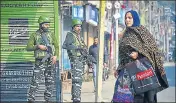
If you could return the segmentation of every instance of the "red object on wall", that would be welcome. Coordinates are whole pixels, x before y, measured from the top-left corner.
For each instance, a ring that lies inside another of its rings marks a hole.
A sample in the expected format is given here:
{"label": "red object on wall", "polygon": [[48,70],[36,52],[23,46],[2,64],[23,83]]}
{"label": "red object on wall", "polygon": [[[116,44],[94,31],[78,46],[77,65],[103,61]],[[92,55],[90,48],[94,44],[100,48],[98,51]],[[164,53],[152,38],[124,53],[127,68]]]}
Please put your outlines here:
{"label": "red object on wall", "polygon": [[121,5],[122,10],[123,9],[127,7],[125,5]]}

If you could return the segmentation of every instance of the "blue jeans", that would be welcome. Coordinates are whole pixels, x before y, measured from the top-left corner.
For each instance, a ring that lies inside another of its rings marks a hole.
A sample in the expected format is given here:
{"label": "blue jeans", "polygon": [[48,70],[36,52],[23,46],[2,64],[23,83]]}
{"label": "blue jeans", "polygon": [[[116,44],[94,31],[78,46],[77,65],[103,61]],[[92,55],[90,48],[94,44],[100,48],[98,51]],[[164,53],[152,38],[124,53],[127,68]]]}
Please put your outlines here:
{"label": "blue jeans", "polygon": [[96,91],[96,74],[97,68],[97,64],[94,64],[93,62],[93,77],[94,87]]}

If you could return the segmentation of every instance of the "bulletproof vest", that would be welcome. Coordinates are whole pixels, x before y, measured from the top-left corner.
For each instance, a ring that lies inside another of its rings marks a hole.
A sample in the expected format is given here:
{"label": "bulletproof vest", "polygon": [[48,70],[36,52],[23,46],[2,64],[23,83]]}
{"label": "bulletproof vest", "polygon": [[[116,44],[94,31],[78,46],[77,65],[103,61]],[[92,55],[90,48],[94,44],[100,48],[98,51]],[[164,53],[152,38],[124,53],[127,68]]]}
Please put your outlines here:
{"label": "bulletproof vest", "polygon": [[[45,45],[46,47],[46,45],[42,37],[41,36],[42,34],[38,31],[37,30],[36,35],[35,44],[38,45]],[[38,48],[35,52],[34,50],[35,58],[39,59],[43,59],[47,53],[46,51],[43,51],[39,49]],[[53,41],[51,35],[52,35],[51,32],[47,32],[46,35],[48,39],[48,40],[53,52],[52,54],[54,54],[55,50],[53,43],[52,45]]]}
{"label": "bulletproof vest", "polygon": [[[79,41],[76,33],[72,32],[68,32],[72,34],[74,38],[73,37],[74,43],[72,43],[76,46],[84,45],[82,44],[83,43]],[[81,56],[81,53],[77,50],[69,50],[67,51],[69,56],[69,57],[76,56]],[[80,37],[80,39],[81,39],[81,38]]]}

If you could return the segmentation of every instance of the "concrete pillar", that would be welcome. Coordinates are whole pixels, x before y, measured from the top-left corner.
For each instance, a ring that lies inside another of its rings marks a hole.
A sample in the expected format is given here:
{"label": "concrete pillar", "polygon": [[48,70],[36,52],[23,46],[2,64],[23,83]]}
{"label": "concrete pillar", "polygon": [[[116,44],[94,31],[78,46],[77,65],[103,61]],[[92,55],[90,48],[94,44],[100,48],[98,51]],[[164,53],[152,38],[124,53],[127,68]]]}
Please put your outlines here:
{"label": "concrete pillar", "polygon": [[98,61],[98,66],[96,80],[97,81],[96,84],[96,91],[95,98],[95,102],[101,102],[101,98],[102,98],[101,94],[102,90],[102,77],[103,59],[104,43],[104,22],[105,10],[105,6],[106,2],[104,1],[100,1],[100,7],[99,12],[100,10],[99,23],[99,36],[98,34],[99,38],[99,50],[97,51],[99,51],[98,55],[99,53],[98,58],[99,56]]}

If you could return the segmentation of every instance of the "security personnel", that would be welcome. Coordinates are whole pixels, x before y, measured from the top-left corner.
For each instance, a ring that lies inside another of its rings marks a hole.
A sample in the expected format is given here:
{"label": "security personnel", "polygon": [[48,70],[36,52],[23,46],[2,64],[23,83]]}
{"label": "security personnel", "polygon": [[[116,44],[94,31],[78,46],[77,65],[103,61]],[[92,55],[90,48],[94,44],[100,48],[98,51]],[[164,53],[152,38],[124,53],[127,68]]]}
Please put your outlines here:
{"label": "security personnel", "polygon": [[80,50],[85,48],[83,47],[86,46],[82,43],[85,42],[81,39],[80,34],[81,34],[81,30],[82,22],[80,20],[74,19],[72,21],[72,31],[68,32],[66,36],[66,38],[63,44],[62,48],[67,50],[68,55],[70,60],[72,76],[72,89],[71,94],[72,92],[72,98],[73,102],[80,102],[81,100],[81,88],[83,79],[83,75],[82,77],[84,70],[84,61],[81,54]]}
{"label": "security personnel", "polygon": [[[46,16],[40,16],[38,20],[39,25],[39,29],[34,33],[31,35],[30,36],[29,40],[26,47],[27,51],[34,51],[35,61],[35,68],[34,68],[32,81],[29,92],[29,99],[28,97],[29,102],[34,102],[35,100],[35,95],[38,90],[39,82],[41,81],[42,77],[45,77],[45,83],[46,89],[44,93],[44,98],[47,103],[49,102],[51,97],[52,97],[52,92],[54,84],[54,65],[56,62],[56,60],[58,55],[59,47],[58,49],[58,44],[56,40],[55,35],[51,33],[49,29],[50,25],[50,18]],[[47,39],[51,48],[52,48],[52,56],[46,60],[47,61],[41,63],[41,60],[46,56],[47,52],[47,48],[46,44],[43,39],[42,36],[44,34]]]}

